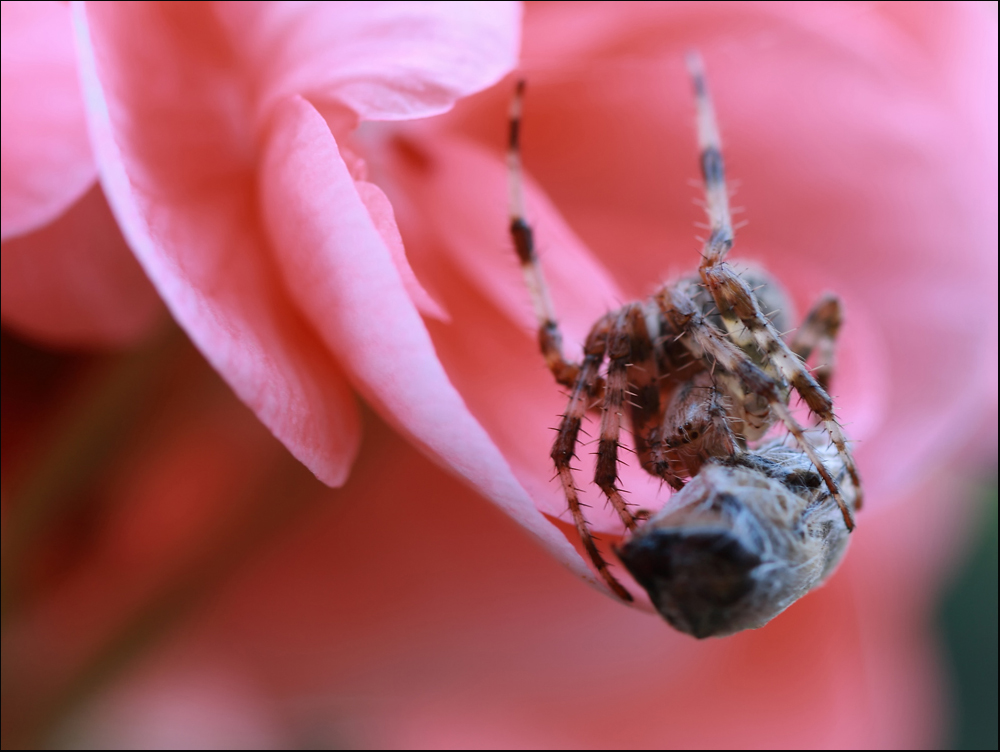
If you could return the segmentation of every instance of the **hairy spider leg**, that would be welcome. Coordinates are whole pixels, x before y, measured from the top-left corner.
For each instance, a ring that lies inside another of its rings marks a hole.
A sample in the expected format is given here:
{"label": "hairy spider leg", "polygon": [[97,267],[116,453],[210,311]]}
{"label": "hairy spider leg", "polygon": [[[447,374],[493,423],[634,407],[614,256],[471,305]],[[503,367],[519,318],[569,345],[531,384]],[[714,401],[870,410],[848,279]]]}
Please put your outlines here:
{"label": "hairy spider leg", "polygon": [[510,232],[532,302],[538,325],[539,345],[547,366],[553,374],[557,382],[568,387],[573,387],[578,378],[580,366],[565,359],[563,351],[563,338],[556,319],[554,307],[540,262],[535,249],[533,231],[526,218],[523,184],[523,173],[520,152],[520,137],[522,106],[525,82],[519,80],[509,107],[509,135],[507,155],[510,225]]}
{"label": "hairy spider leg", "polygon": [[[571,363],[563,354],[562,339],[545,276],[535,249],[533,231],[526,218],[520,145],[521,116],[525,83],[522,79],[517,84],[509,112],[509,134],[507,158],[510,217],[510,231],[538,322],[539,345],[546,363],[557,382],[572,389],[569,404],[561,421],[551,454],[576,528],[586,552],[600,575],[616,595],[626,601],[633,601],[632,596],[612,575],[591,534],[580,503],[570,464],[575,455],[581,423],[594,398],[603,388],[599,372],[608,346],[609,335],[613,329],[620,340],[621,331],[613,315],[604,316],[592,329],[584,345],[584,358],[582,364]],[[606,409],[602,418],[602,438],[598,464],[598,482],[627,526],[635,530],[635,521],[617,488],[617,451],[621,411],[626,389],[623,371],[628,362],[619,358],[611,366],[615,374],[614,385],[610,390],[604,387],[605,399],[617,400],[617,409]],[[604,439],[613,436],[613,451],[609,452]],[[611,468],[610,480],[606,480],[609,463]]]}
{"label": "hairy spider leg", "polygon": [[[708,217],[710,234],[703,247],[700,272],[707,267],[716,267],[723,264],[735,241],[735,233],[732,223],[721,142],[717,121],[701,58],[697,51],[687,54],[687,63],[694,87],[699,160],[706,195],[705,206]],[[731,307],[724,301],[720,301],[713,290],[709,288],[721,318],[732,341],[740,348],[747,348],[753,345],[753,338],[747,328],[741,324]],[[765,364],[765,368],[776,378],[783,389],[787,389],[782,373],[770,364]]]}
{"label": "hairy spider leg", "polygon": [[[713,266],[701,266],[701,276],[718,305],[730,307],[753,336],[758,347],[768,361],[776,364],[784,377],[804,400],[811,411],[817,415],[838,451],[856,490],[855,506],[860,509],[862,496],[859,476],[842,430],[834,415],[831,398],[807,370],[802,362],[789,348],[762,314],[752,292],[733,270],[723,263]],[[793,429],[787,405],[782,400],[780,405],[771,407],[798,440],[800,435]],[[844,505],[838,490],[829,474],[817,466],[839,504]],[[803,450],[809,453],[810,449],[803,445]]]}
{"label": "hairy spider leg", "polygon": [[635,530],[636,522],[618,488],[618,455],[622,417],[628,385],[628,373],[632,352],[632,332],[630,312],[639,306],[632,304],[619,310],[612,323],[607,342],[608,366],[605,383],[599,444],[594,483],[602,490],[629,530]]}
{"label": "hairy spider leg", "polygon": [[700,163],[706,191],[706,210],[708,214],[710,235],[706,241],[703,253],[703,263],[721,263],[732,247],[734,238],[721,150],[721,142],[712,102],[708,89],[700,56],[694,51],[686,57],[695,92],[698,141],[700,153]]}
{"label": "hairy spider leg", "polygon": [[817,354],[816,365],[812,373],[818,384],[828,393],[835,365],[836,340],[842,321],[842,307],[839,297],[831,293],[826,293],[814,304],[790,343],[791,350],[805,363],[815,349]]}
{"label": "hairy spider leg", "polygon": [[632,601],[633,597],[612,575],[594,540],[582,511],[570,464],[576,453],[577,442],[582,420],[588,409],[597,390],[598,374],[607,349],[609,333],[616,320],[612,314],[601,318],[590,332],[584,346],[584,357],[565,413],[562,418],[551,453],[573,520],[586,552],[600,575],[617,596],[626,601]]}
{"label": "hairy spider leg", "polygon": [[[690,54],[687,61],[694,82],[702,172],[705,184],[708,217],[711,231],[703,251],[699,273],[736,342],[746,334],[734,332],[734,327],[742,329],[732,318],[738,319],[749,333],[767,362],[776,365],[780,373],[779,387],[785,388],[783,381],[790,384],[819,418],[838,451],[856,490],[856,509],[861,507],[861,487],[859,475],[842,430],[833,413],[832,402],[826,392],[809,373],[763,315],[751,290],[724,260],[733,243],[734,238],[725,184],[725,173],[718,130],[700,58],[695,54]],[[816,466],[843,513],[849,528],[853,528],[850,513],[833,478],[821,463],[812,445],[807,442],[784,401],[780,398],[771,405],[774,413],[788,428]]]}
{"label": "hairy spider leg", "polygon": [[[680,333],[680,340],[695,356],[707,362],[714,362],[739,379],[748,394],[760,394],[765,397],[773,414],[784,424],[813,464],[840,508],[848,530],[854,530],[853,513],[845,502],[835,481],[812,443],[806,438],[804,428],[795,420],[782,397],[783,392],[779,383],[755,364],[749,356],[705,320],[692,299],[677,288],[665,287],[656,296],[666,319]],[[843,460],[846,454],[838,448],[838,453]],[[859,485],[854,483],[855,493],[859,492]]]}

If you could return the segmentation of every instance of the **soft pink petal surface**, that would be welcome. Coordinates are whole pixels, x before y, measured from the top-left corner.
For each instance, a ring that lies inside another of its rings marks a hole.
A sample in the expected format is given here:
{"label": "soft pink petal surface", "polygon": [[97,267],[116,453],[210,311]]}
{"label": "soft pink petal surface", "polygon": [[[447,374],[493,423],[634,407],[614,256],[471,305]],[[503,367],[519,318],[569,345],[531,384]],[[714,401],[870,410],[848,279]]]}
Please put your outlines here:
{"label": "soft pink petal surface", "polygon": [[230,58],[208,17],[210,6],[76,6],[76,25],[86,94],[105,191],[132,248],[175,317],[241,397],[288,447],[327,484],[342,484],[358,447],[360,428],[352,394],[336,363],[296,311],[296,306],[276,275],[269,241],[260,222],[254,186],[254,144],[247,124],[248,108]]}
{"label": "soft pink petal surface", "polygon": [[161,302],[124,240],[99,186],[95,185],[60,217],[32,233],[7,240],[0,249],[2,264],[0,307],[3,323],[28,336],[59,346],[96,346],[129,344],[145,334],[163,311]]}
{"label": "soft pink petal surface", "polygon": [[3,240],[33,231],[60,215],[87,190],[97,175],[87,134],[85,115],[76,68],[69,8],[65,4],[56,2],[3,2],[0,29],[0,121],[3,137],[0,147],[0,192],[2,196],[0,215],[0,236]]}
{"label": "soft pink petal surface", "polygon": [[[341,367],[353,372],[352,352],[331,352],[330,323],[313,319],[309,298],[274,271],[287,269],[286,253],[308,267],[323,268],[329,259],[308,257],[328,250],[316,244],[302,248],[276,247],[259,218],[295,211],[300,191],[286,180],[276,192],[257,171],[257,149],[287,97],[300,91],[322,103],[327,121],[343,127],[358,116],[396,119],[440,112],[461,95],[496,79],[510,67],[517,44],[517,6],[303,5],[177,5],[77,8],[77,29],[88,104],[106,192],[136,254],[174,314],[213,363],[275,434],[325,482],[342,483],[356,450],[359,433],[357,417]],[[357,188],[347,172],[350,204],[322,206],[332,216],[377,230],[370,240],[395,263],[385,271],[405,284],[392,289],[399,301],[387,301],[387,311],[400,302],[412,311],[411,298],[430,315],[445,316],[408,269],[390,208],[376,186]],[[348,274],[323,287],[323,295],[350,298],[365,282]],[[423,357],[434,357],[428,340]],[[363,166],[353,154],[352,163],[363,173]],[[351,255],[357,248],[334,249]]]}
{"label": "soft pink petal surface", "polygon": [[65,3],[33,2],[4,2],[2,10],[2,234],[2,316],[5,324],[28,336],[59,346],[102,346],[127,344],[144,335],[162,306],[125,242],[95,181],[97,171],[91,151],[73,41],[70,11]]}
{"label": "soft pink petal surface", "polygon": [[448,316],[437,301],[426,291],[414,273],[408,260],[395,218],[391,203],[379,187],[363,180],[355,180],[355,188],[382,240],[389,253],[407,293],[419,311],[424,315],[444,321],[448,321]]}
{"label": "soft pink petal surface", "polygon": [[296,291],[299,306],[331,352],[335,353],[355,386],[376,409],[431,454],[467,480],[540,539],[553,553],[566,560],[582,578],[594,579],[562,535],[546,522],[515,479],[506,461],[471,414],[441,367],[426,329],[404,288],[387,248],[367,211],[327,124],[318,111],[304,99],[292,98],[277,109],[262,164],[261,195],[265,221],[278,251],[278,262],[288,288]]}
{"label": "soft pink petal surface", "polygon": [[356,2],[322,4],[278,2],[274,3],[220,3],[217,7],[219,22],[229,33],[240,64],[253,76],[261,106],[266,108],[290,94],[301,94],[319,105],[331,105],[363,119],[396,120],[428,116],[449,110],[455,100],[495,82],[516,63],[521,15],[518,3],[456,3]]}

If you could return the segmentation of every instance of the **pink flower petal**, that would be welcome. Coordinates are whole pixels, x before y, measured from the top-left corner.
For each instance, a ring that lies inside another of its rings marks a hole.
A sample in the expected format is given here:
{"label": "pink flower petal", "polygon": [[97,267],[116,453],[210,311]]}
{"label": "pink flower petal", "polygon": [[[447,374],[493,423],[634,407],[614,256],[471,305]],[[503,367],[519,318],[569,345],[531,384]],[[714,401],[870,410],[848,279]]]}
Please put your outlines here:
{"label": "pink flower petal", "polygon": [[271,247],[259,221],[253,162],[253,126],[218,28],[206,22],[209,6],[143,5],[73,7],[86,101],[105,192],[138,259],[174,315],[209,360],[272,432],[326,484],[340,485],[346,478],[360,441],[359,417],[349,386],[321,342],[297,314],[295,304],[274,272]]}
{"label": "pink flower petal", "polygon": [[261,99],[265,107],[290,94],[301,94],[318,104],[332,104],[349,110],[362,119],[393,120],[423,117],[449,110],[455,100],[496,81],[516,64],[520,33],[521,10],[518,3],[452,3],[360,2],[328,4],[261,3],[218,5],[219,21],[228,29],[243,65],[260,81]]}
{"label": "pink flower petal", "polygon": [[4,323],[30,336],[53,344],[85,346],[126,344],[143,335],[163,311],[160,300],[123,238],[99,186],[95,185],[63,215],[35,232],[8,240],[1,246],[3,273],[0,279],[0,304]]}
{"label": "pink flower petal", "polygon": [[424,289],[414,273],[408,261],[403,243],[395,219],[392,206],[385,194],[374,184],[358,179],[355,183],[358,194],[369,214],[382,240],[389,252],[406,290],[417,309],[424,315],[444,321],[448,321],[448,316],[437,301]]}
{"label": "pink flower petal", "polygon": [[277,108],[263,159],[259,184],[265,220],[277,249],[280,269],[302,312],[346,370],[353,384],[378,411],[432,456],[449,467],[535,535],[554,554],[565,561],[579,576],[592,582],[594,578],[567,541],[540,514],[515,479],[502,455],[471,414],[441,367],[425,327],[404,288],[390,254],[366,209],[327,125],[317,110],[302,98],[292,97]]}
{"label": "pink flower petal", "polygon": [[85,192],[95,179],[96,171],[86,128],[86,123],[78,76],[76,70],[69,10],[62,2],[4,2],[2,6],[0,86],[0,120],[3,136],[0,146],[0,164],[2,203],[0,211],[0,236],[3,240],[32,231],[57,217]]}

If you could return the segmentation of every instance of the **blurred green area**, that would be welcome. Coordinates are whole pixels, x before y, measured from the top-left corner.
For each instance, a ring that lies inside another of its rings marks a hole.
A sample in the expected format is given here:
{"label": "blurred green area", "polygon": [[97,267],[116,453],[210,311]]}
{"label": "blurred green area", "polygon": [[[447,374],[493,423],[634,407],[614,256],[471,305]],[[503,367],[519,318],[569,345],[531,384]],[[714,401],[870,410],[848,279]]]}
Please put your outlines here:
{"label": "blurred green area", "polygon": [[952,686],[952,726],[948,740],[949,749],[998,749],[998,613],[998,494],[997,481],[995,477],[982,488],[976,539],[970,542],[970,554],[942,596],[938,607],[937,622]]}

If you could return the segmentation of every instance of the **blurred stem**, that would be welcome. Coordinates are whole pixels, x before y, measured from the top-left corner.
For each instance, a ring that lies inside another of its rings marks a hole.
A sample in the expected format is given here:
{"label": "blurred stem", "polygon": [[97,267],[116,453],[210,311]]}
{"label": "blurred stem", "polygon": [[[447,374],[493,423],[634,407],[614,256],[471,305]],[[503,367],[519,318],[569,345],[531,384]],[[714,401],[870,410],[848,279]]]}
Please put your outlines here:
{"label": "blurred stem", "polygon": [[204,549],[183,565],[165,586],[151,592],[142,605],[109,636],[47,707],[42,708],[26,734],[28,742],[46,746],[52,735],[79,706],[115,678],[219,590],[227,580],[316,502],[324,489],[314,476],[287,452],[279,451],[250,495],[249,503],[232,504],[237,511],[218,525],[219,532]]}
{"label": "blurred stem", "polygon": [[[324,488],[313,475],[278,445],[268,461],[247,469],[250,482],[241,485],[224,507],[232,511],[216,523],[206,542],[173,569],[160,587],[154,587],[134,610],[106,635],[55,692],[28,701],[25,712],[5,716],[4,748],[46,746],[49,739],[82,704],[139,658],[215,592],[227,579],[317,500]],[[10,517],[4,535],[3,576],[5,618],[20,603],[18,590],[35,546],[85,497],[84,490],[101,480],[138,430],[174,372],[172,362],[192,352],[183,333],[174,326],[142,349],[117,357],[93,375],[65,415],[45,452],[39,455],[12,494]],[[195,356],[201,367],[194,384],[188,384],[183,396],[192,399],[203,387],[235,400],[228,388],[200,356]],[[4,671],[4,693],[18,693],[19,677]]]}
{"label": "blurred stem", "polygon": [[51,431],[43,431],[33,458],[4,491],[10,511],[4,526],[0,581],[0,623],[5,625],[12,609],[22,595],[27,558],[55,524],[84,498],[81,490],[90,486],[106,469],[108,460],[116,455],[144,416],[149,394],[159,386],[168,372],[166,366],[187,341],[180,329],[171,322],[144,346],[110,358],[92,369],[70,404],[58,414]]}

